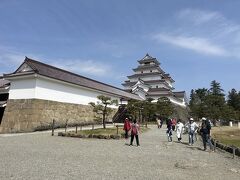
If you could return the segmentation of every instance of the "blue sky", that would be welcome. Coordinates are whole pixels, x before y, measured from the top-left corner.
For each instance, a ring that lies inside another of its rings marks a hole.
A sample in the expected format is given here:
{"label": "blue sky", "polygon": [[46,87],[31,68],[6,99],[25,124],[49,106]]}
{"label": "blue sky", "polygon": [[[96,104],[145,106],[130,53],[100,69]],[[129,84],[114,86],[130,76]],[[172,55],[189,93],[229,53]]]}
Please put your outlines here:
{"label": "blue sky", "polygon": [[132,68],[138,67],[137,60],[141,59],[147,53],[156,58],[160,61],[162,69],[171,74],[172,78],[176,81],[174,85],[177,90],[185,90],[189,93],[191,89],[202,88],[209,88],[210,81],[217,80],[221,84],[226,93],[232,88],[240,90],[240,10],[240,1],[236,0],[194,0],[171,0],[167,1],[153,0],[144,1],[140,0],[70,0],[43,0],[39,1],[29,0],[0,0],[0,74],[13,72],[21,63],[25,56],[78,73],[85,76],[122,88],[121,83],[125,80],[127,75],[133,74]]}

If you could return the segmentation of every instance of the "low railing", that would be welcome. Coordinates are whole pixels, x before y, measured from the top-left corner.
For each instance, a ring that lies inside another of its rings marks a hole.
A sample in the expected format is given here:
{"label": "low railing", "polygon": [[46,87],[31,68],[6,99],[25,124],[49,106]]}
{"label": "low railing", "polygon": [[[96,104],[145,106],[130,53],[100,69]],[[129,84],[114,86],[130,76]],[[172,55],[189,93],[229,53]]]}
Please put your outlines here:
{"label": "low railing", "polygon": [[60,127],[57,124],[56,126],[56,121],[54,118],[51,124],[51,131],[52,129],[51,133],[52,131],[51,135],[54,136],[54,131],[59,128],[64,128],[64,131],[67,132],[67,130],[69,127],[74,128],[76,133],[77,133],[79,129],[81,130],[84,128],[82,127],[90,126],[92,130],[96,127],[95,126],[99,125],[103,125],[102,123],[96,122],[89,122],[77,123],[73,124],[75,125],[71,124],[69,126],[68,121],[69,120],[66,120],[65,125]]}

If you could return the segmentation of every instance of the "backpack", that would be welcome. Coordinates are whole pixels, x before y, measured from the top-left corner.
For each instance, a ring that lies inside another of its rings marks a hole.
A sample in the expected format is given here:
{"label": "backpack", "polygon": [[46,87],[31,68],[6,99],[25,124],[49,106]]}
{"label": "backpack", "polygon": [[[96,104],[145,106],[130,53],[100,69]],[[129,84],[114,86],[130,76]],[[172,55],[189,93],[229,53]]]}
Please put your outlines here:
{"label": "backpack", "polygon": [[137,126],[138,125],[134,124],[132,126],[131,134],[133,135],[137,135],[138,133]]}

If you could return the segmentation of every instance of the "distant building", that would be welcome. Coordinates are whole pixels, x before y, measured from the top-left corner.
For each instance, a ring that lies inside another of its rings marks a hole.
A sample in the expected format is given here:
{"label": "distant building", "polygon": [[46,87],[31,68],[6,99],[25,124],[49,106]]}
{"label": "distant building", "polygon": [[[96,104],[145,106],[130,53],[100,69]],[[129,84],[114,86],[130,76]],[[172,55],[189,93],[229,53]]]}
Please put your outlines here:
{"label": "distant building", "polygon": [[59,126],[64,124],[67,119],[70,124],[77,124],[79,123],[93,121],[94,117],[91,106],[87,103],[98,101],[97,96],[102,95],[108,96],[119,101],[122,99],[128,100],[129,99],[135,99],[140,100],[139,96],[125,91],[119,88],[91,79],[79,75],[71,72],[48,65],[26,57],[24,61],[16,71],[10,74],[4,74],[0,79],[0,132],[17,132],[32,131],[40,129],[45,126],[49,126],[54,118]]}
{"label": "distant building", "polygon": [[184,107],[186,107],[186,98],[185,91],[172,91],[174,90],[173,83],[175,82],[170,75],[163,70],[161,69],[159,61],[155,58],[151,57],[148,53],[146,56],[137,62],[139,63],[139,64],[137,68],[133,69],[134,73],[133,75],[127,76],[129,78],[121,85],[123,85],[126,91],[134,93],[138,95],[142,98],[140,99],[153,98],[155,102],[156,101],[161,97],[165,97],[169,98],[170,101],[175,104]]}

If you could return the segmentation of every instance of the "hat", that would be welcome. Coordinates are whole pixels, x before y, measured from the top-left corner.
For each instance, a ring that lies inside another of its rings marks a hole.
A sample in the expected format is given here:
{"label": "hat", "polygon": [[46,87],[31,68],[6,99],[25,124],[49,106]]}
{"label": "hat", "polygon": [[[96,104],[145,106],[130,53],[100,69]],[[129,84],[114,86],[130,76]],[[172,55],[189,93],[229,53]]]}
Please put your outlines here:
{"label": "hat", "polygon": [[203,119],[201,120],[206,121],[206,118],[204,117],[201,118]]}
{"label": "hat", "polygon": [[193,121],[195,119],[191,118],[190,117],[190,121]]}

